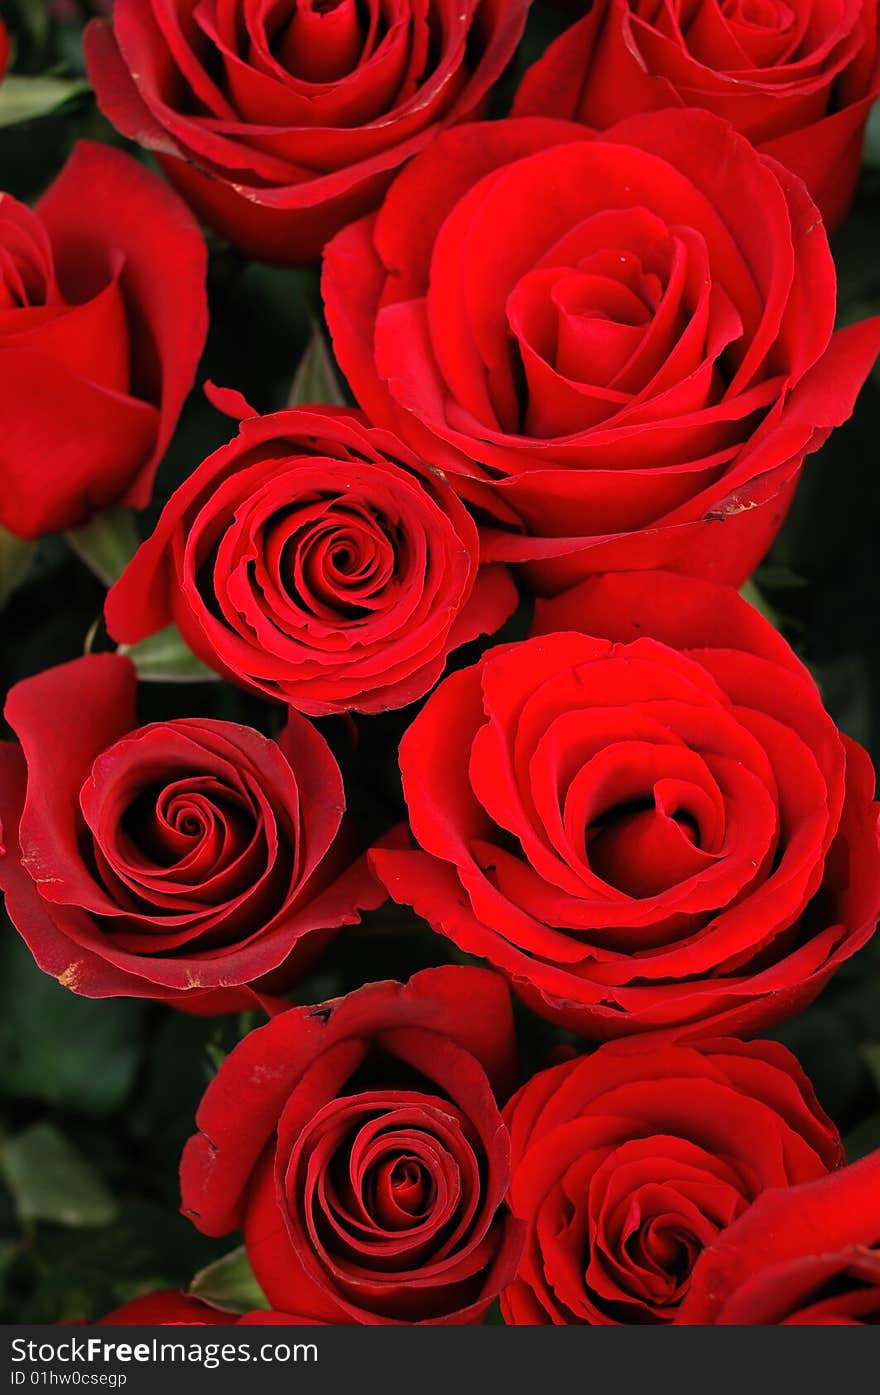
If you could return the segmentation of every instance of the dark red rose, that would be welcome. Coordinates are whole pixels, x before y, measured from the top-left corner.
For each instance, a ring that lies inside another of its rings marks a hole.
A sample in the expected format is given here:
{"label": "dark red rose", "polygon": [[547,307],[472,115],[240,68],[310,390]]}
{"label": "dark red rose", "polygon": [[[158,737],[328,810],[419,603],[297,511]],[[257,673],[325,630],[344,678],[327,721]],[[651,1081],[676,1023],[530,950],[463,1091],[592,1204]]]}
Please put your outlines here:
{"label": "dark red rose", "polygon": [[225,675],[314,716],[354,710],[373,713],[406,705],[423,696],[443,672],[450,650],[482,634],[495,632],[516,606],[516,589],[504,566],[479,567],[478,529],[448,484],[387,432],[373,429],[347,410],[316,406],[243,421],[238,438],[208,458],[172,496],[158,524],[109,595],[106,608],[108,627],[117,640],[134,641],[176,622],[192,649]]}
{"label": "dark red rose", "polygon": [[784,1188],[823,1177],[844,1160],[838,1132],[819,1106],[809,1081],[790,1052],[777,1043],[718,1040],[693,1048],[644,1040],[603,1045],[595,1054],[562,1064],[533,1077],[512,1099],[505,1112],[512,1143],[511,1209],[528,1225],[526,1247],[515,1282],[502,1294],[502,1312],[508,1324],[575,1325],[655,1324],[673,1321],[700,1255],[739,1218],[766,1188]]}
{"label": "dark red rose", "polygon": [[251,256],[286,265],[316,259],[327,237],[377,204],[396,170],[430,141],[439,128],[480,114],[490,91],[514,53],[524,27],[529,0],[287,0],[270,6],[261,0],[116,0],[111,21],[94,21],[85,34],[85,59],[102,110],[120,131],[156,153],[164,171],[200,215]]}
{"label": "dark red rose", "polygon": [[33,211],[6,194],[0,198],[0,414],[4,425],[0,447],[0,524],[24,538],[83,524],[94,513],[115,501],[141,508],[149,502],[156,470],[167,448],[192,382],[207,332],[206,253],[202,235],[184,204],[155,176],[128,155],[103,145],[80,141],[63,170]]}
{"label": "dark red rose", "polygon": [[880,318],[832,334],[837,283],[825,233],[802,183],[707,113],[667,111],[634,118],[595,138],[581,126],[539,118],[470,125],[444,134],[399,176],[378,213],[343,231],[326,250],[323,291],[337,356],[364,411],[445,472],[464,496],[494,515],[500,526],[485,539],[484,559],[528,562],[527,579],[540,592],[554,592],[596,571],[663,568],[740,584],[763,555],[786,513],[803,461],[849,413],[880,347]]}
{"label": "dark red rose", "polygon": [[288,986],[335,931],[384,899],[361,859],[355,862],[340,829],[345,804],[341,774],[325,742],[307,720],[292,712],[277,742],[238,724],[190,717],[136,728],[134,665],[117,654],[80,659],[20,682],[10,691],[5,714],[22,744],[0,743],[0,842],[0,880],[10,916],[41,968],[84,997],[131,996],[163,1000],[200,1011],[223,1011],[253,1004],[254,992]]}
{"label": "dark red rose", "polygon": [[261,1288],[276,1309],[338,1324],[476,1324],[517,1270],[523,1230],[501,1207],[509,1179],[509,1139],[497,1105],[516,1081],[515,1045],[509,996],[502,979],[481,969],[448,967],[422,971],[405,984],[378,982],[318,1007],[290,1009],[248,1035],[225,1060],[196,1113],[200,1132],[187,1143],[181,1166],[182,1209],[203,1233],[219,1236],[243,1226],[248,1256]]}
{"label": "dark red rose", "polygon": [[0,21],[0,80],[1,82],[6,73],[8,67],[10,54],[10,46],[9,35],[1,18]]}
{"label": "dark red rose", "polygon": [[672,107],[703,107],[728,121],[754,145],[803,179],[829,227],[838,225],[847,213],[858,178],[865,125],[880,84],[876,2],[863,0],[736,0],[722,5],[713,0],[594,0],[586,14],[557,40],[525,75],[513,111],[518,116],[544,115],[581,121],[591,128],[605,128],[632,114]]}
{"label": "dark red rose", "polygon": [[763,1195],[729,1229],[718,1235],[697,1261],[688,1295],[676,1321],[685,1325],[880,1325],[880,1150],[830,1176],[785,1191],[773,1190]]}
{"label": "dark red rose", "polygon": [[864,750],[837,732],[808,673],[773,627],[731,589],[663,573],[595,577],[561,598],[539,604],[533,639],[487,651],[481,662],[444,680],[405,734],[399,757],[412,832],[422,851],[374,851],[375,866],[394,899],[413,907],[464,951],[489,959],[535,1011],[589,1036],[608,1038],[667,1026],[687,1035],[756,1032],[802,1009],[873,932],[880,907],[880,851],[873,771]]}
{"label": "dark red rose", "polygon": [[95,1325],[170,1325],[234,1325],[241,1320],[236,1314],[222,1311],[182,1292],[171,1290],[163,1290],[134,1299],[95,1321]]}
{"label": "dark red rose", "polygon": [[297,1315],[274,1312],[270,1310],[255,1310],[243,1315],[221,1310],[194,1297],[175,1290],[163,1290],[132,1300],[96,1321],[95,1325],[167,1325],[171,1326],[186,1325],[324,1325]]}

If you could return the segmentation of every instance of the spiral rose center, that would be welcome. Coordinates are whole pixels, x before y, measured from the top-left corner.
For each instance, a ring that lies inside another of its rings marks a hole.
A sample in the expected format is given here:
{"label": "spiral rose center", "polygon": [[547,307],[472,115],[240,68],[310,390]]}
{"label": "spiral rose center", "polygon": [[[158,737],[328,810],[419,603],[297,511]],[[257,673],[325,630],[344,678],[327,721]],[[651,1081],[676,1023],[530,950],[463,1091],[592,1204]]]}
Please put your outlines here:
{"label": "spiral rose center", "polygon": [[56,283],[52,252],[48,239],[37,217],[30,209],[5,195],[0,194],[0,310],[50,308],[63,306],[65,302]]}
{"label": "spiral rose center", "polygon": [[362,51],[364,38],[358,4],[353,0],[295,0],[294,9],[276,44],[279,59],[292,76],[309,83],[320,84],[337,82],[351,72],[358,64]]}
{"label": "spiral rose center", "polygon": [[661,800],[642,805],[628,805],[613,809],[587,830],[586,847],[591,869],[605,881],[631,896],[642,897],[661,894],[702,869],[705,860],[700,857],[700,834],[696,822],[686,810],[665,808]]}
{"label": "spiral rose center", "polygon": [[[398,572],[401,559],[396,541],[379,519],[366,509],[359,510],[331,504],[323,513],[305,520],[293,514],[289,522],[279,526],[282,536],[279,572],[281,581],[291,600],[306,611],[323,619],[332,616],[349,619],[368,614],[387,602],[387,591]],[[270,541],[268,552],[272,553],[278,542]]]}

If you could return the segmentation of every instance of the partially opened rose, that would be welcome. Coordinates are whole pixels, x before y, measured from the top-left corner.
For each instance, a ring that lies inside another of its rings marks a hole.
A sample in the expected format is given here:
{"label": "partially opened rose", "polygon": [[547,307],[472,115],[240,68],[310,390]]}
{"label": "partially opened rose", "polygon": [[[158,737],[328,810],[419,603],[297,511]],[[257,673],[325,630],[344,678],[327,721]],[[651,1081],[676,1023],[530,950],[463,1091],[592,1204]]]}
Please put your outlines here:
{"label": "partially opened rose", "polygon": [[292,712],[277,742],[235,723],[189,717],[137,727],[135,666],[125,657],[110,654],[86,657],[25,680],[11,689],[5,715],[22,744],[0,743],[0,881],[10,917],[41,968],[84,997],[131,996],[167,1001],[202,1012],[232,1010],[254,1004],[255,989],[273,991],[292,983],[339,926],[358,920],[360,910],[381,904],[382,894],[340,829],[345,803],[340,771],[323,738],[307,720]]}
{"label": "partially opened rose", "polygon": [[182,1209],[205,1234],[222,1235],[243,1226],[248,1258],[265,1295],[277,1310],[338,1324],[467,1324],[479,1322],[502,1288],[513,1279],[522,1248],[522,1225],[507,1214],[502,1204],[510,1176],[509,1138],[498,1107],[516,1081],[515,1043],[509,995],[500,977],[479,969],[452,967],[424,970],[405,984],[378,982],[318,1007],[290,1009],[248,1035],[226,1058],[196,1114],[200,1132],[186,1145],[181,1165]]}
{"label": "partially opened rose", "polygon": [[865,123],[880,86],[877,5],[870,0],[733,0],[725,5],[709,0],[597,0],[579,7],[583,16],[555,41],[526,74],[514,105],[514,114],[565,117],[600,129],[638,112],[681,106],[706,108],[730,122],[763,152],[784,164],[805,181],[827,224],[837,226],[847,212],[859,173]]}
{"label": "partially opened rose", "polygon": [[369,428],[358,414],[329,407],[297,409],[243,421],[238,438],[203,462],[173,495],[158,523],[108,597],[105,614],[113,637],[132,643],[175,622],[195,652],[227,676],[314,716],[353,710],[372,713],[403,706],[423,696],[442,673],[451,649],[499,628],[516,606],[516,589],[504,566],[480,567],[477,527],[447,482],[387,432]]}
{"label": "partially opened rose", "polygon": [[0,524],[23,538],[80,525],[111,502],[143,507],[149,502],[156,470],[168,446],[193,379],[207,333],[206,252],[202,235],[183,202],[158,178],[130,156],[104,145],[80,141],[62,171],[33,210],[6,194],[0,200]]}
{"label": "partially opened rose", "polygon": [[791,1053],[777,1043],[730,1040],[717,1040],[695,1048],[645,1041],[607,1044],[591,1056],[577,1058],[536,1075],[512,1099],[505,1112],[512,1140],[511,1208],[527,1225],[526,1247],[516,1280],[502,1295],[502,1312],[510,1325],[653,1324],[673,1321],[707,1247],[725,1245],[728,1230],[768,1188],[788,1188],[800,1183],[828,1186],[827,1174],[844,1160],[838,1132],[819,1106],[809,1082]]}
{"label": "partially opened rose", "polygon": [[499,525],[485,540],[484,558],[528,563],[527,580],[542,593],[559,590],[590,572],[661,567],[740,584],[764,553],[785,515],[804,460],[849,413],[880,347],[880,318],[833,333],[836,291],[835,271],[819,216],[802,183],[713,116],[697,111],[665,111],[633,118],[595,137],[575,124],[534,117],[471,125],[444,134],[397,178],[379,212],[342,231],[327,249],[322,290],[338,359],[364,411],[441,469]]}
{"label": "partially opened rose", "polygon": [[689,1292],[676,1321],[685,1325],[880,1325],[880,1155],[878,1151],[829,1176],[785,1191],[769,1190],[728,1229],[718,1235],[696,1263]]}
{"label": "partially opened rose", "polygon": [[538,607],[534,638],[487,651],[481,662],[444,680],[405,734],[400,750],[403,787],[417,850],[375,850],[374,864],[395,900],[412,906],[467,953],[482,956],[509,976],[518,994],[538,1013],[591,1036],[605,1039],[662,1027],[693,1037],[721,1031],[749,1035],[802,1009],[873,932],[880,909],[880,849],[873,769],[865,751],[837,731],[809,674],[772,626],[730,588],[659,572],[600,576]]}
{"label": "partially opened rose", "polygon": [[431,140],[438,128],[480,114],[488,95],[514,53],[523,30],[528,0],[291,0],[115,0],[111,21],[95,21],[85,33],[85,59],[101,108],[120,131],[156,153],[166,173],[198,213],[250,256],[288,265],[317,258],[326,239],[347,222],[376,206],[395,171]]}

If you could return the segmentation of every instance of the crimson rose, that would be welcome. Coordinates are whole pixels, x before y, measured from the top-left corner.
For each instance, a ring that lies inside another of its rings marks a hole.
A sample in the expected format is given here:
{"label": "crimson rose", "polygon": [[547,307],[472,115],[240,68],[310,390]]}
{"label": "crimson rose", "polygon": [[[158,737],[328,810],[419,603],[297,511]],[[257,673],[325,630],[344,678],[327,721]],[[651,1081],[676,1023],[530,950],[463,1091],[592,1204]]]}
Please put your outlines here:
{"label": "crimson rose", "polygon": [[268,1299],[277,1309],[335,1323],[475,1324],[515,1273],[522,1246],[522,1227],[501,1208],[509,1177],[509,1140],[495,1099],[506,1097],[515,1078],[515,1047],[509,997],[501,978],[478,968],[450,967],[422,971],[405,985],[381,981],[318,1007],[290,1009],[251,1033],[227,1057],[203,1099],[196,1118],[201,1132],[188,1142],[181,1163],[182,1210],[208,1235],[222,1235],[242,1225],[251,1266]]}
{"label": "crimson rose", "polygon": [[533,117],[466,126],[444,134],[397,178],[380,211],[340,233],[326,251],[323,290],[338,359],[364,411],[448,474],[462,494],[494,516],[500,526],[486,537],[484,559],[528,562],[527,580],[541,592],[559,590],[591,572],[662,567],[740,584],[751,571],[780,527],[806,456],[848,415],[880,347],[880,318],[833,333],[836,280],[825,232],[802,183],[708,113],[666,111],[633,118],[596,137],[575,124]]}
{"label": "crimson rose", "polygon": [[1,82],[6,73],[8,66],[10,54],[10,46],[9,35],[1,18],[0,21],[0,80]]}
{"label": "crimson rose", "polygon": [[312,1320],[289,1314],[276,1313],[270,1310],[255,1310],[242,1316],[216,1308],[192,1296],[173,1290],[162,1290],[132,1300],[96,1321],[95,1325],[170,1325],[317,1325]]}
{"label": "crimson rose", "polygon": [[599,1039],[668,1026],[698,1033],[751,1034],[802,1009],[873,932],[880,907],[880,851],[872,765],[864,751],[837,731],[810,676],[769,623],[730,588],[659,572],[597,577],[538,608],[533,639],[487,651],[481,662],[444,680],[404,736],[399,757],[412,832],[422,851],[374,851],[375,866],[395,900],[407,903],[466,952],[483,956],[509,976],[517,992],[540,1014]]}
{"label": "crimson rose", "polygon": [[696,1263],[689,1292],[676,1321],[685,1325],[880,1325],[880,1154],[879,1150],[828,1177],[784,1191],[769,1190],[727,1230],[718,1235]]}
{"label": "crimson rose", "polygon": [[155,472],[168,445],[192,382],[207,332],[206,255],[203,238],[184,204],[154,175],[128,155],[104,145],[81,141],[60,174],[33,211],[8,195],[0,197],[0,365],[0,523],[22,538],[77,526],[113,501],[143,508],[150,500]]}
{"label": "crimson rose", "polygon": [[532,1077],[505,1109],[512,1145],[511,1209],[528,1224],[526,1247],[516,1280],[501,1297],[505,1320],[512,1324],[599,1325],[670,1322],[688,1291],[699,1256],[741,1216],[765,1189],[813,1183],[841,1163],[843,1154],[837,1130],[818,1104],[809,1081],[790,1052],[777,1043],[718,1040],[693,1048],[644,1040],[610,1044]]}
{"label": "crimson rose", "polygon": [[681,106],[706,108],[731,123],[754,145],[802,177],[830,227],[840,223],[848,210],[859,173],[865,123],[880,86],[877,4],[858,0],[771,0],[753,5],[741,0],[723,4],[708,0],[595,0],[582,18],[554,42],[524,77],[513,111],[518,115],[544,115],[578,120],[593,128],[605,128],[634,113]]}
{"label": "crimson rose", "polygon": [[372,713],[405,705],[423,696],[442,673],[451,649],[499,627],[516,606],[516,589],[504,566],[480,567],[476,525],[447,483],[387,432],[372,429],[348,410],[316,406],[242,421],[238,438],[209,457],[174,493],[155,528],[109,595],[105,613],[115,639],[134,642],[174,621],[196,653],[227,676],[315,716],[354,710]]}
{"label": "crimson rose", "polygon": [[136,670],[125,657],[109,654],[85,657],[22,681],[10,691],[5,714],[22,744],[0,743],[0,879],[9,914],[41,968],[88,998],[124,995],[168,1001],[200,1011],[223,1011],[253,1004],[253,990],[287,986],[311,960],[336,927],[358,920],[358,910],[381,905],[382,896],[361,859],[353,864],[339,829],[345,805],[341,774],[325,742],[307,720],[291,712],[277,743],[235,723],[188,718],[135,728]]}
{"label": "crimson rose", "polygon": [[329,235],[376,205],[397,168],[429,142],[438,128],[477,115],[515,50],[523,30],[529,0],[285,0],[269,6],[262,0],[116,0],[111,20],[95,20],[85,34],[85,59],[102,110],[121,132],[155,152],[166,173],[199,214],[252,257],[287,264],[315,259]]}

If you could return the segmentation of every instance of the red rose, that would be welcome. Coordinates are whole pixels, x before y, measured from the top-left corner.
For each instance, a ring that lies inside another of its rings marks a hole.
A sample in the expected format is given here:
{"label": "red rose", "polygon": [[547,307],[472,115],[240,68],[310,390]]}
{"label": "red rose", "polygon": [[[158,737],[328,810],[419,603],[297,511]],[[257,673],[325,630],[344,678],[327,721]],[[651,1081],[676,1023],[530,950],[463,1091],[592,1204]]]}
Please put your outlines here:
{"label": "red rose", "polygon": [[172,1290],[163,1290],[134,1299],[95,1321],[95,1325],[144,1325],[148,1326],[163,1325],[233,1325],[241,1321],[236,1314],[222,1311],[186,1294]]}
{"label": "red rose", "polygon": [[375,851],[375,866],[395,900],[409,904],[463,950],[484,957],[509,976],[516,990],[535,1011],[588,1035],[604,1039],[666,1026],[697,1033],[751,1034],[803,1008],[872,933],[880,908],[880,850],[872,768],[864,750],[837,732],[809,675],[773,628],[731,589],[663,573],[600,576],[537,608],[536,638],[488,651],[479,664],[445,679],[403,737],[400,761],[412,832],[422,851]]}
{"label": "red rose", "polygon": [[775,0],[756,5],[698,0],[684,7],[673,0],[594,0],[587,14],[556,40],[524,77],[513,111],[520,116],[548,115],[581,121],[593,128],[605,128],[632,114],[671,107],[702,107],[727,120],[763,153],[781,162],[805,181],[827,224],[837,226],[847,213],[858,178],[865,124],[880,85],[876,3],[871,0],[838,0],[829,4]]}
{"label": "red rose", "polygon": [[308,1318],[265,1310],[255,1310],[242,1316],[218,1309],[192,1296],[173,1290],[163,1290],[134,1299],[96,1321],[95,1325],[144,1325],[148,1326],[163,1325],[175,1326],[182,1325],[321,1325]]}
{"label": "red rose", "polygon": [[511,1209],[528,1224],[526,1246],[516,1280],[501,1297],[506,1322],[529,1325],[608,1325],[670,1322],[687,1291],[700,1254],[741,1215],[766,1188],[784,1188],[821,1178],[844,1159],[837,1130],[819,1106],[809,1082],[791,1053],[777,1043],[730,1040],[713,1041],[696,1048],[647,1041],[615,1043],[534,1076],[512,1099],[505,1112],[512,1143]]}
{"label": "red rose", "polygon": [[714,1239],[695,1266],[690,1291],[676,1321],[685,1325],[877,1325],[880,1320],[880,1150],[828,1177],[809,1182],[789,1191],[767,1191],[735,1224]]}
{"label": "red rose", "polygon": [[337,356],[363,409],[453,478],[459,491],[508,526],[487,536],[484,559],[529,562],[528,580],[539,591],[559,590],[591,572],[661,567],[741,583],[779,530],[805,457],[847,416],[880,346],[880,318],[832,334],[837,283],[825,233],[801,183],[707,113],[667,111],[631,119],[596,138],[577,125],[535,118],[471,125],[444,134],[397,178],[380,212],[341,232],[326,252],[323,291]]}
{"label": "red rose", "polygon": [[208,1235],[221,1235],[242,1226],[251,1266],[267,1298],[277,1309],[340,1324],[461,1324],[478,1322],[501,1289],[513,1279],[521,1250],[523,1229],[501,1209],[509,1178],[509,1140],[495,1098],[506,1097],[515,1079],[515,1046],[509,996],[501,978],[480,969],[449,967],[421,971],[405,985],[381,981],[319,1007],[290,1009],[248,1035],[226,1058],[196,1114],[200,1131],[184,1149],[181,1167],[182,1209]]}
{"label": "red rose", "polygon": [[1,82],[6,73],[8,66],[10,54],[10,46],[9,35],[1,18],[0,21],[0,80]]}
{"label": "red rose", "polygon": [[291,0],[267,7],[264,0],[205,0],[116,0],[111,21],[94,21],[85,34],[85,59],[102,110],[121,132],[155,152],[166,173],[198,213],[250,256],[286,265],[315,259],[329,235],[378,204],[395,170],[430,141],[438,128],[478,114],[515,50],[524,27],[529,0],[369,0]]}
{"label": "red rose", "polygon": [[334,928],[358,920],[358,910],[381,905],[382,896],[361,860],[353,864],[339,829],[345,805],[341,774],[325,742],[306,719],[292,713],[277,743],[237,723],[187,718],[135,728],[136,674],[129,659],[101,654],[63,665],[17,684],[7,699],[6,716],[22,744],[0,743],[0,886],[6,892],[8,912],[41,968],[88,998],[124,995],[168,1001],[200,1011],[222,1011],[252,1004],[256,988],[287,986],[326,942]]}
{"label": "red rose", "polygon": [[371,429],[349,411],[318,406],[243,421],[238,439],[209,457],[173,495],[158,524],[109,595],[106,608],[108,627],[117,640],[136,641],[174,621],[196,653],[229,677],[315,716],[354,710],[373,713],[406,705],[423,696],[443,672],[450,650],[500,626],[516,606],[516,588],[504,567],[480,568],[477,527],[448,484],[387,432]]}
{"label": "red rose", "polygon": [[0,524],[24,538],[80,525],[96,512],[115,501],[141,508],[149,502],[156,470],[167,448],[192,382],[207,332],[206,253],[202,236],[184,204],[157,178],[128,155],[103,145],[80,141],[63,170],[33,211],[7,195],[0,197],[0,246],[4,253],[0,284],[0,413],[4,429],[0,446]]}

